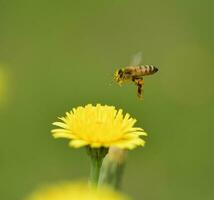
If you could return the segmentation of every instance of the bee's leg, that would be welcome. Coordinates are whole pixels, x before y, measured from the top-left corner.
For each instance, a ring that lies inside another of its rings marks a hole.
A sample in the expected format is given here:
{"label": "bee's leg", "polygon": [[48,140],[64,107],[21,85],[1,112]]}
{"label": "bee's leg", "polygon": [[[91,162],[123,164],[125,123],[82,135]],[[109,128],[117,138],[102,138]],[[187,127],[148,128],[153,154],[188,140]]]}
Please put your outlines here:
{"label": "bee's leg", "polygon": [[137,90],[137,94],[139,98],[143,100],[143,91],[144,87],[143,89],[144,85],[144,82],[143,77],[142,79],[138,79],[137,88],[138,86]]}
{"label": "bee's leg", "polygon": [[140,99],[143,99],[143,90],[144,82],[143,78],[134,78],[133,80],[137,86],[137,94]]}

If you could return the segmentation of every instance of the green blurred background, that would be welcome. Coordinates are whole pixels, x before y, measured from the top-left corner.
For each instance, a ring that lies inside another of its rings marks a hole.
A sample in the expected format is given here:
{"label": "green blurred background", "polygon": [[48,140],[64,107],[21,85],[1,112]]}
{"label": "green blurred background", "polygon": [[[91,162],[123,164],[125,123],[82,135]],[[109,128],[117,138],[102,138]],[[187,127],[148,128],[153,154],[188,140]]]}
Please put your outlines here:
{"label": "green blurred background", "polygon": [[[98,103],[114,105],[118,108],[122,108],[138,119],[137,125],[143,127],[149,134],[146,147],[135,150],[130,152],[123,183],[123,190],[135,199],[152,200],[209,200],[214,199],[214,184],[213,133],[214,96],[213,89],[214,59],[213,54],[214,50],[213,1],[191,0],[155,0],[142,0],[132,1],[128,0],[88,1],[74,0],[70,1],[22,0],[10,1],[0,0],[0,120],[1,128],[0,151],[0,199],[9,200],[20,200],[41,184],[79,178],[87,178],[89,171],[89,162],[84,149],[78,150],[68,148],[68,140],[54,140],[49,131],[54,127],[50,124],[73,107],[90,103]],[[135,86],[130,84],[120,88],[117,84],[109,85],[112,80],[112,73],[119,67],[129,64],[132,56],[138,52],[142,52],[143,56],[142,64],[150,64],[157,65],[160,70],[156,75],[145,78],[145,98],[143,102],[137,99]]]}

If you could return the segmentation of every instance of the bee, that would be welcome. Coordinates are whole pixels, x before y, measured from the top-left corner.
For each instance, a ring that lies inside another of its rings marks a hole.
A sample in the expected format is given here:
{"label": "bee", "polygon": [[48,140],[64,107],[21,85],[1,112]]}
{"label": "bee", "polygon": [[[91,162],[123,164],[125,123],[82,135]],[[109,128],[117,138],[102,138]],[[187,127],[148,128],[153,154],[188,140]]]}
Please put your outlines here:
{"label": "bee", "polygon": [[152,65],[142,65],[138,66],[128,66],[115,71],[114,76],[114,80],[121,86],[123,83],[132,82],[137,86],[137,96],[141,99],[143,99],[144,80],[143,77],[149,75],[151,75],[157,72],[158,70],[158,68]]}

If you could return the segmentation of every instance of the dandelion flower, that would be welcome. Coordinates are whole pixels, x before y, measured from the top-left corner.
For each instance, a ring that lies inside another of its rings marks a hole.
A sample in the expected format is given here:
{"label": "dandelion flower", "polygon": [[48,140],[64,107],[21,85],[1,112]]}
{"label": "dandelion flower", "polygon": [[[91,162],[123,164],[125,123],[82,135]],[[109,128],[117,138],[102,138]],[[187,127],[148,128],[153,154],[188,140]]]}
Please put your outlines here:
{"label": "dandelion flower", "polygon": [[98,148],[105,147],[103,148],[115,147],[123,149],[132,149],[138,146],[144,146],[145,142],[141,137],[146,135],[142,128],[134,127],[136,119],[130,117],[129,113],[124,115],[122,109],[117,110],[112,106],[103,105],[98,104],[95,106],[89,104],[83,107],[82,106],[75,108],[71,111],[66,113],[66,116],[59,118],[62,121],[52,123],[60,128],[52,130],[53,136],[56,138],[66,138],[70,140],[69,145],[73,147],[78,148],[84,146],[88,146],[92,148]]}
{"label": "dandelion flower", "polygon": [[26,200],[78,200],[127,200],[127,198],[123,195],[109,189],[109,188],[105,187],[101,187],[97,189],[93,187],[88,187],[88,185],[83,183],[61,183],[63,184],[54,185],[44,188],[43,188],[29,196]]}

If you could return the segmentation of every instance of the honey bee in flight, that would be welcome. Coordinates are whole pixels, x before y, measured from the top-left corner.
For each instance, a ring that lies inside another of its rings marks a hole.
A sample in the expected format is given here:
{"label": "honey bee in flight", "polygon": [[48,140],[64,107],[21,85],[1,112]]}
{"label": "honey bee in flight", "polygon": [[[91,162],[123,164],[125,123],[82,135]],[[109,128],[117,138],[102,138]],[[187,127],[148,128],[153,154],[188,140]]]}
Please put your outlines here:
{"label": "honey bee in flight", "polygon": [[143,93],[144,81],[143,77],[149,75],[151,75],[157,72],[158,70],[158,68],[152,65],[141,65],[137,66],[129,66],[122,68],[118,70],[114,73],[114,78],[116,82],[120,85],[127,82],[133,82],[136,84],[137,88],[137,94],[140,99],[143,99]]}

